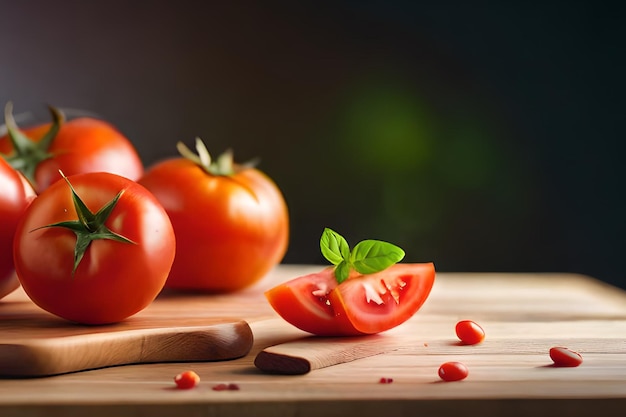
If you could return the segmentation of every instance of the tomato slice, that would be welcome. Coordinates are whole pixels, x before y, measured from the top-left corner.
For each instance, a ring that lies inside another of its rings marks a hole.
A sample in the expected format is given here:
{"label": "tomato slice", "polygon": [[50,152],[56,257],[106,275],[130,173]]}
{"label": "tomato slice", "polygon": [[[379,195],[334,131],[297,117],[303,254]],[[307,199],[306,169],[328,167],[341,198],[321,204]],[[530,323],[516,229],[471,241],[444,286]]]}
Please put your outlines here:
{"label": "tomato slice", "polygon": [[432,263],[424,264],[396,264],[389,268],[378,273],[351,277],[336,288],[328,297],[337,315],[345,314],[353,326],[355,330],[367,334],[378,333],[400,325],[416,313],[428,297],[434,283],[435,269]]}
{"label": "tomato slice", "polygon": [[309,333],[326,336],[357,335],[362,334],[355,330],[345,316],[338,317],[331,305],[328,295],[336,288],[338,284],[335,278],[333,268],[327,268],[319,272],[302,276],[283,283],[267,291],[265,295],[273,308],[281,317],[294,326]]}
{"label": "tomato slice", "polygon": [[337,284],[332,267],[319,272],[296,278],[273,288],[264,294],[276,312],[287,321],[300,329],[314,334],[328,336],[345,336],[378,333],[393,328],[406,321],[416,313],[430,294],[435,279],[435,270],[432,263],[421,264],[397,264],[379,273],[366,275],[354,274],[341,284]]}

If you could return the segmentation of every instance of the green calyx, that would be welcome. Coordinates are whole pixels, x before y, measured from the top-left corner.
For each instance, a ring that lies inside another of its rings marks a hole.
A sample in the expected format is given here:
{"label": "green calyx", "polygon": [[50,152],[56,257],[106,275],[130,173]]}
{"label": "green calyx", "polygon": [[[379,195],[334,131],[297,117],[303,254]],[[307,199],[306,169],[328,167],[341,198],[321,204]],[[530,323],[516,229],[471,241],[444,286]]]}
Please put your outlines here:
{"label": "green calyx", "polygon": [[258,160],[254,160],[241,164],[235,165],[232,149],[229,149],[217,157],[217,159],[213,160],[204,143],[201,139],[197,137],[195,142],[196,154],[191,150],[182,142],[177,142],[177,149],[182,156],[198,165],[206,172],[212,175],[221,176],[230,176],[243,169],[254,168],[257,164]]}
{"label": "green calyx", "polygon": [[92,241],[102,239],[107,239],[125,243],[136,244],[133,241],[110,230],[105,224],[106,221],[115,207],[124,190],[120,191],[115,197],[99,210],[95,213],[92,213],[79,196],[68,179],[61,173],[71,190],[73,203],[79,220],[69,221],[65,221],[43,226],[34,230],[57,227],[68,229],[75,233],[77,239],[74,251],[74,263],[72,273],[72,277]]}
{"label": "green calyx", "polygon": [[338,283],[341,283],[349,277],[351,270],[355,270],[361,274],[370,274],[382,271],[395,264],[404,258],[405,252],[397,246],[387,242],[376,240],[365,240],[360,242],[351,250],[346,240],[336,232],[328,228],[325,228],[320,240],[320,248],[324,257],[335,266],[335,277]]}
{"label": "green calyx", "polygon": [[12,102],[8,102],[5,107],[5,122],[9,138],[13,146],[13,153],[10,155],[3,155],[7,162],[15,169],[19,171],[34,185],[36,184],[35,179],[35,171],[39,163],[54,156],[48,150],[51,144],[65,120],[65,117],[62,112],[53,106],[48,106],[52,117],[52,123],[50,128],[40,141],[36,142],[32,140],[20,131],[12,114],[13,108]]}

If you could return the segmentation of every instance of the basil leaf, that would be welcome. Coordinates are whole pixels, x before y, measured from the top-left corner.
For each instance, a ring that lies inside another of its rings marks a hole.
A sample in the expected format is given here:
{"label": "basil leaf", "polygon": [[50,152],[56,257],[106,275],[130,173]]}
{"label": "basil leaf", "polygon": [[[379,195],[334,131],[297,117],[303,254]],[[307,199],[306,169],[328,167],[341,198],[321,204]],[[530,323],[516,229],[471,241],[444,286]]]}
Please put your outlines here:
{"label": "basil leaf", "polygon": [[347,261],[343,261],[337,265],[334,272],[336,281],[340,284],[348,278],[350,273],[350,269],[351,269],[350,265]]}
{"label": "basil leaf", "polygon": [[398,262],[404,258],[405,252],[397,246],[387,242],[375,240],[365,240],[358,243],[354,248],[351,254],[350,261],[356,271],[362,274],[369,274],[379,272]]}
{"label": "basil leaf", "polygon": [[339,265],[344,261],[348,261],[350,257],[350,250],[347,241],[340,235],[334,231],[328,228],[325,228],[320,240],[320,246],[323,256],[334,265]]}

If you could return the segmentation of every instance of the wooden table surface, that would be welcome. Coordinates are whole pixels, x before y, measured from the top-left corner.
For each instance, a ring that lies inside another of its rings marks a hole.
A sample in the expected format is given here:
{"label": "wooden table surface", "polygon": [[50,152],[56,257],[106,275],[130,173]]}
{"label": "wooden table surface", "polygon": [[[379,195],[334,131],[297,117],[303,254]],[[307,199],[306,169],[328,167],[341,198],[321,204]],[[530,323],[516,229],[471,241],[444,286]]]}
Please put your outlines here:
{"label": "wooden table surface", "polygon": [[[149,364],[120,366],[42,378],[20,379],[0,379],[0,416],[251,416],[422,416],[581,416],[601,412],[603,416],[624,415],[626,408],[626,293],[588,277],[571,274],[439,273],[430,297],[420,311],[408,322],[381,336],[399,338],[404,342],[399,348],[391,352],[313,371],[305,375],[289,376],[263,374],[252,365],[256,354],[278,335],[285,335],[285,340],[304,335],[277,318],[263,297],[263,291],[284,280],[320,269],[316,266],[281,265],[255,286],[239,293],[226,296],[180,296],[159,298],[154,304],[171,305],[171,314],[181,320],[203,317],[240,317],[248,320],[255,336],[255,344],[249,354],[240,359],[218,362]],[[487,336],[482,344],[475,346],[459,346],[453,327],[461,319],[472,319],[484,326]],[[548,353],[549,347],[566,346],[583,354],[584,363],[576,368],[553,368]],[[446,383],[439,380],[437,370],[441,363],[452,360],[464,362],[470,370],[468,378],[459,382]],[[193,390],[174,390],[173,376],[186,369],[194,369],[201,377],[201,384]],[[220,383],[236,383],[240,390],[216,391],[211,388]],[[25,295],[19,291],[0,302],[22,301]],[[392,384],[379,384],[380,377],[393,378]]]}

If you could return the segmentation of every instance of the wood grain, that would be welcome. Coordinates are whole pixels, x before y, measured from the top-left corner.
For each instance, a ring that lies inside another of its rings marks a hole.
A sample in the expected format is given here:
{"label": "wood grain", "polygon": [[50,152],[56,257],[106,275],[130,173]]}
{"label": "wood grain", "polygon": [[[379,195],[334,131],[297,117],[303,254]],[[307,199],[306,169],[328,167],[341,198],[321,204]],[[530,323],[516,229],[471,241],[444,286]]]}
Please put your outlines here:
{"label": "wood grain", "polygon": [[[263,297],[264,290],[288,278],[316,270],[317,266],[295,266],[283,265],[254,287],[240,293],[217,297],[173,295],[161,298],[136,318],[170,319],[180,325],[213,318],[233,319],[238,317],[248,322],[256,340],[247,355],[233,361],[179,363],[159,363],[112,367],[45,378],[0,380],[0,416],[125,416],[148,415],[155,417],[177,415],[208,416],[331,416],[358,415],[364,417],[429,415],[438,416],[586,416],[601,412],[603,417],[622,416],[626,405],[626,293],[581,275],[561,274],[438,273],[432,294],[422,309],[407,323],[382,335],[402,339],[401,345],[385,353],[318,369],[303,375],[279,375],[263,373],[254,366],[255,356],[270,345],[308,337],[277,318]],[[476,346],[460,346],[454,334],[454,324],[461,319],[477,320],[486,330],[486,341]],[[577,368],[551,368],[548,349],[556,345],[564,345],[580,352],[585,362]],[[470,373],[466,380],[443,384],[436,375],[438,366],[448,360],[460,360],[468,366]],[[182,391],[173,388],[173,376],[186,369],[194,369],[201,377],[201,384],[194,390]],[[213,391],[211,387],[221,383],[237,383],[239,391]],[[380,377],[393,378],[392,384],[378,384]]]}

